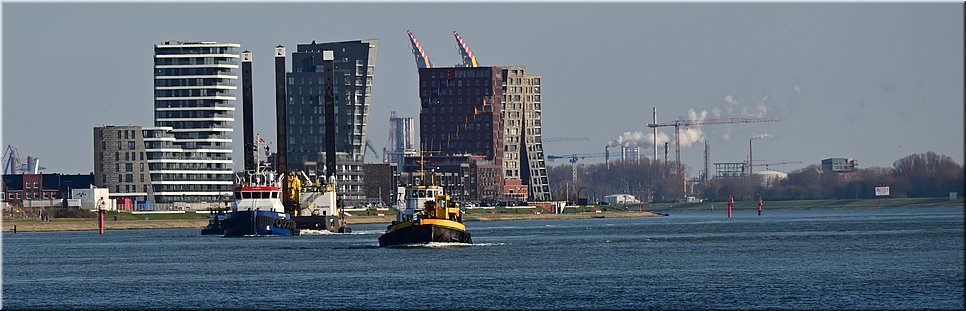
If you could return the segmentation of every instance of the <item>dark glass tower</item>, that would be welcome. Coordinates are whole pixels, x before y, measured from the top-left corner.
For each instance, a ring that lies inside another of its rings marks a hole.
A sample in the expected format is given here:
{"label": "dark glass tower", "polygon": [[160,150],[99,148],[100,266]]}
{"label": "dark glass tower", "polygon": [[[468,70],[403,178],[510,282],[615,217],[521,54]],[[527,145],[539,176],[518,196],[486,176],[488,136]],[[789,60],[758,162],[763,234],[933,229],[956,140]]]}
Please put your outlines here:
{"label": "dark glass tower", "polygon": [[378,39],[339,42],[300,44],[292,55],[292,69],[287,75],[286,91],[288,98],[286,103],[287,117],[287,164],[289,170],[315,170],[321,175],[325,170],[325,153],[329,147],[325,139],[326,129],[325,106],[325,69],[323,58],[323,51],[332,51],[334,58],[334,82],[332,86],[335,108],[335,136],[336,166],[339,198],[350,201],[364,199],[362,166],[364,162],[366,134],[378,45]]}

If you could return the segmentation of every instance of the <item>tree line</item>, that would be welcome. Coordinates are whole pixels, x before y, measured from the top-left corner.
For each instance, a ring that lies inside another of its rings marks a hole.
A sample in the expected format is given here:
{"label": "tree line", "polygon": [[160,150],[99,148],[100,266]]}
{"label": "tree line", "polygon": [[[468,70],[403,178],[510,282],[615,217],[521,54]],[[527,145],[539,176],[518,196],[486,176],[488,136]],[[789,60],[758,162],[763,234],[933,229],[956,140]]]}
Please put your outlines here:
{"label": "tree line", "polygon": [[823,170],[818,163],[790,172],[786,178],[768,182],[758,175],[748,178],[739,177],[713,178],[707,181],[685,181],[675,170],[674,162],[647,159],[576,166],[577,180],[573,182],[572,165],[559,165],[548,168],[548,176],[551,182],[551,191],[555,200],[575,201],[579,198],[587,198],[590,202],[601,201],[605,195],[622,193],[631,194],[642,200],[657,202],[670,202],[680,200],[687,195],[710,201],[723,201],[733,194],[736,200],[755,200],[759,193],[768,200],[841,199],[875,198],[875,187],[887,185],[890,189],[890,197],[902,198],[913,197],[946,197],[951,191],[964,195],[964,167],[950,157],[932,152],[908,155],[896,161],[892,167],[880,167],[860,168],[852,172],[840,173]]}

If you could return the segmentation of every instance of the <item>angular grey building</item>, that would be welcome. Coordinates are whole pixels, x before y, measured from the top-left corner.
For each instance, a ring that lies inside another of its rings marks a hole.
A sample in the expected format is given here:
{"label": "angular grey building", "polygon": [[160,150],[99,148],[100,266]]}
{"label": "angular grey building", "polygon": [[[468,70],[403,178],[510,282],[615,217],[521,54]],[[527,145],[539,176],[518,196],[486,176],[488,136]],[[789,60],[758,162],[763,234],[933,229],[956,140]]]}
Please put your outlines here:
{"label": "angular grey building", "polygon": [[503,176],[508,180],[519,180],[528,187],[529,201],[547,201],[551,199],[542,140],[542,115],[541,82],[542,76],[527,74],[525,66],[509,66],[502,68],[502,97],[504,136],[504,145],[505,151],[503,161],[505,171]]}
{"label": "angular grey building", "polygon": [[141,204],[146,201],[155,201],[145,142],[145,137],[140,126],[104,126],[94,128],[94,185],[101,188],[108,188],[111,198],[120,200],[129,199],[136,204]]}
{"label": "angular grey building", "polygon": [[154,126],[160,129],[151,132],[154,137],[166,141],[166,146],[162,149],[147,148],[155,198],[158,203],[185,202],[195,203],[224,201],[231,194],[233,186],[232,147],[233,116],[238,66],[240,45],[232,43],[167,41],[155,46],[154,65]]}
{"label": "angular grey building", "polygon": [[286,88],[287,97],[286,106],[288,123],[286,128],[287,138],[286,161],[289,170],[316,170],[323,172],[327,147],[325,141],[326,125],[324,103],[324,80],[323,51],[329,50],[334,52],[334,78],[333,89],[335,102],[336,166],[339,198],[349,202],[366,199],[363,190],[363,169],[366,135],[379,40],[364,40],[323,43],[298,44],[296,51],[292,53],[292,69],[287,75]]}

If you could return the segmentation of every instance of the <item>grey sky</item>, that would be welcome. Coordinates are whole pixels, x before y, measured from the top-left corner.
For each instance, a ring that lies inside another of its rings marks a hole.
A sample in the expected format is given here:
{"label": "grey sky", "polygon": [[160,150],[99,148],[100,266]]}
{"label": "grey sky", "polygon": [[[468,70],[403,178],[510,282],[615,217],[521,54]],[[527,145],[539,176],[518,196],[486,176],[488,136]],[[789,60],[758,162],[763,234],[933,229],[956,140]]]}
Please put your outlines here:
{"label": "grey sky", "polygon": [[[861,167],[891,166],[894,161],[909,154],[934,151],[964,163],[963,5],[959,3],[927,4],[668,4],[646,3],[590,4],[289,3],[285,4],[233,3],[183,4],[3,3],[3,49],[2,144],[17,146],[22,157],[37,156],[48,172],[81,173],[92,172],[92,127],[103,124],[153,126],[152,45],[165,40],[234,42],[254,53],[255,130],[274,142],[273,47],[284,43],[290,52],[300,43],[377,38],[380,44],[368,130],[370,140],[379,149],[387,144],[389,111],[418,118],[417,72],[405,30],[414,31],[435,66],[454,65],[460,61],[452,31],[459,31],[482,65],[524,65],[531,74],[543,75],[544,137],[584,136],[590,141],[546,143],[547,154],[596,153],[624,132],[643,131],[651,119],[651,106],[657,106],[659,122],[688,117],[688,110],[721,112],[720,117],[739,116],[743,109],[752,114],[764,106],[768,115],[784,119],[777,123],[705,126],[701,131],[711,144],[711,162],[738,162],[747,158],[749,137],[767,133],[775,137],[755,141],[754,159],[805,163],[772,167],[786,172],[831,157],[856,157]],[[695,176],[703,162],[703,144],[682,149],[682,159]],[[239,90],[234,134],[236,168],[241,162],[241,108]],[[581,163],[595,163],[603,159],[587,159]]]}

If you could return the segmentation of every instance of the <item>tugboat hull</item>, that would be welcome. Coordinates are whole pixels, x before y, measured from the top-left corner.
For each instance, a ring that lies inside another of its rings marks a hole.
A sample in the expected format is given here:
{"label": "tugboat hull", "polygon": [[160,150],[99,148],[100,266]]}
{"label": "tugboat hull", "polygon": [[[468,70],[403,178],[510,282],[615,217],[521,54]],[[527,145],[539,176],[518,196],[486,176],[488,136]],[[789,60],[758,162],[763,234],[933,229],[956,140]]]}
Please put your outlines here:
{"label": "tugboat hull", "polygon": [[294,236],[298,234],[297,224],[291,220],[288,214],[275,212],[261,211],[236,211],[227,214],[221,224],[225,237],[258,236]]}
{"label": "tugboat hull", "polygon": [[224,230],[222,229],[220,224],[213,224],[211,223],[201,230],[201,234],[204,235],[222,235],[224,234]]}
{"label": "tugboat hull", "polygon": [[221,223],[223,221],[224,215],[222,212],[217,214],[213,214],[210,216],[209,223],[206,227],[202,229],[201,234],[204,235],[224,235],[224,230]]}
{"label": "tugboat hull", "polygon": [[424,244],[432,242],[466,243],[471,244],[472,242],[470,233],[466,231],[462,224],[453,222],[456,226],[451,226],[442,223],[438,219],[429,224],[427,219],[421,223],[407,222],[395,224],[390,226],[389,230],[378,239],[380,247],[410,244]]}

